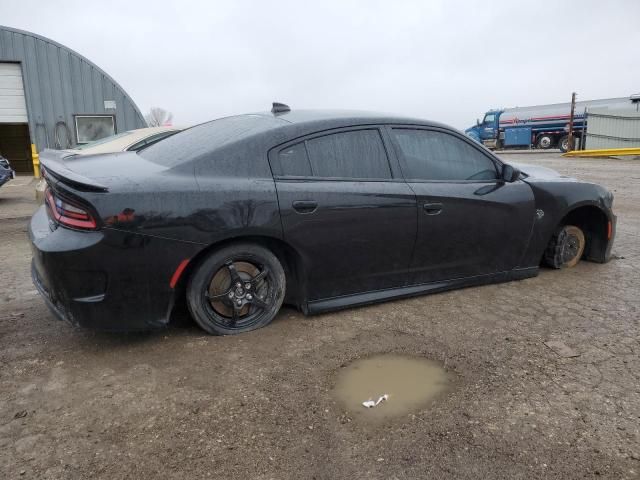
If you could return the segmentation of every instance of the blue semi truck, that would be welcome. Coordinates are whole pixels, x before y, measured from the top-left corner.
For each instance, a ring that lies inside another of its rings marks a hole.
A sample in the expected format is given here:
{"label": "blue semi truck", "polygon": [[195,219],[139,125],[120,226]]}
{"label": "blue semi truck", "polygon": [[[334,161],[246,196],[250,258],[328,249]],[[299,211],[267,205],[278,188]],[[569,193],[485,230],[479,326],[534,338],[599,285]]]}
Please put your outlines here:
{"label": "blue semi truck", "polygon": [[[475,126],[464,130],[468,136],[492,149],[521,148],[536,148],[543,149],[558,148],[564,152],[568,150],[568,135],[570,118],[571,102],[564,103],[490,110],[485,113],[482,121],[478,119]],[[614,98],[576,102],[574,112],[574,131],[575,145],[579,145],[586,127],[589,109],[636,110],[640,97],[633,95],[629,97]]]}

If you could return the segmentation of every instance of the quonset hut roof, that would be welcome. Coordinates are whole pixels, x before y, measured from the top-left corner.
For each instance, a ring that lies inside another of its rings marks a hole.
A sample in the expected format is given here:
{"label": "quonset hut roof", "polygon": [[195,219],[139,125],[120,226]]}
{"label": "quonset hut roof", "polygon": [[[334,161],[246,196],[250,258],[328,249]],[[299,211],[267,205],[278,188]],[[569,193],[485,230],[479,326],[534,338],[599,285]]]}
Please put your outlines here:
{"label": "quonset hut roof", "polygon": [[0,62],[17,62],[21,65],[27,108],[30,134],[39,151],[45,148],[65,148],[76,143],[74,115],[115,115],[116,133],[147,126],[142,114],[131,98],[113,78],[88,59],[73,50],[54,41],[36,34],[0,25]]}

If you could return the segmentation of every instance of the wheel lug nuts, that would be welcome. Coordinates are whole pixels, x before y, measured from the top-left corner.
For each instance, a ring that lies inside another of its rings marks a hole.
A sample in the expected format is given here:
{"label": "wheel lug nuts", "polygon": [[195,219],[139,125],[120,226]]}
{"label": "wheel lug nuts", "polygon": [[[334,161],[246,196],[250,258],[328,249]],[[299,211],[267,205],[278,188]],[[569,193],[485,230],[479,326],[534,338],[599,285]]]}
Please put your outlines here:
{"label": "wheel lug nuts", "polygon": [[245,289],[248,290],[251,288],[251,284],[250,283],[246,283],[245,285]]}
{"label": "wheel lug nuts", "polygon": [[236,287],[239,288],[243,287],[242,286],[240,282],[238,282],[237,284],[236,282]]}
{"label": "wheel lug nuts", "polygon": [[252,300],[252,296],[251,294],[247,294],[246,296],[247,300]]}
{"label": "wheel lug nuts", "polygon": [[229,298],[233,298],[234,297],[234,293],[233,292],[229,292],[228,296]]}
{"label": "wheel lug nuts", "polygon": [[238,304],[236,305],[240,305],[238,306],[242,305],[242,300],[238,299],[236,303]]}

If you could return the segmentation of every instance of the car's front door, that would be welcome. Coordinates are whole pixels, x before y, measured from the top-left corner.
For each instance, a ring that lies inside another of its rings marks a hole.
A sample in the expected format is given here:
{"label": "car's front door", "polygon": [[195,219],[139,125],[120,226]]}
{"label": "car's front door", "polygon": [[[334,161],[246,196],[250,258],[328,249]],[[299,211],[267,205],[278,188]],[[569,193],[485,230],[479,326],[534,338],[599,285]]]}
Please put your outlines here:
{"label": "car's front door", "polygon": [[416,202],[414,193],[402,178],[394,155],[389,158],[379,128],[368,127],[317,134],[274,149],[270,153],[270,161],[275,179],[285,240],[297,251],[301,258],[308,283],[304,286],[309,300],[321,299],[405,285],[409,282],[408,269],[416,233]]}
{"label": "car's front door", "polygon": [[407,181],[416,194],[418,205],[418,230],[415,251],[411,262],[412,282],[417,284],[504,272],[517,267],[528,242],[534,221],[535,205],[531,188],[521,180],[511,183],[502,182],[499,171],[501,165],[480,147],[463,136],[447,130],[392,127],[389,132],[399,156],[402,169]]}

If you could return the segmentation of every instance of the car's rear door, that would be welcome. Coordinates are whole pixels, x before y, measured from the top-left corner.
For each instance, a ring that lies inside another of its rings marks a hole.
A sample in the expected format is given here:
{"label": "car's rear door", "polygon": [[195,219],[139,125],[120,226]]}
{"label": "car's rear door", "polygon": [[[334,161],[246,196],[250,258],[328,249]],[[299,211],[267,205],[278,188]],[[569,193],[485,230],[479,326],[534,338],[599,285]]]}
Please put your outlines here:
{"label": "car's rear door", "polygon": [[501,165],[480,147],[462,135],[445,129],[397,126],[389,128],[389,132],[407,182],[416,194],[418,206],[418,229],[415,249],[411,264],[413,275],[412,283],[425,283],[504,272],[517,268],[530,236],[535,213],[535,203],[531,188],[523,181],[508,183],[501,180],[500,169]]}
{"label": "car's rear door", "polygon": [[402,178],[395,156],[389,156],[380,129],[374,126],[320,132],[270,150],[270,161],[276,184],[282,222],[284,238],[302,257],[307,283],[304,287],[309,300],[322,299],[362,292],[406,285],[409,281],[408,268],[416,234],[416,201],[414,193]]}

